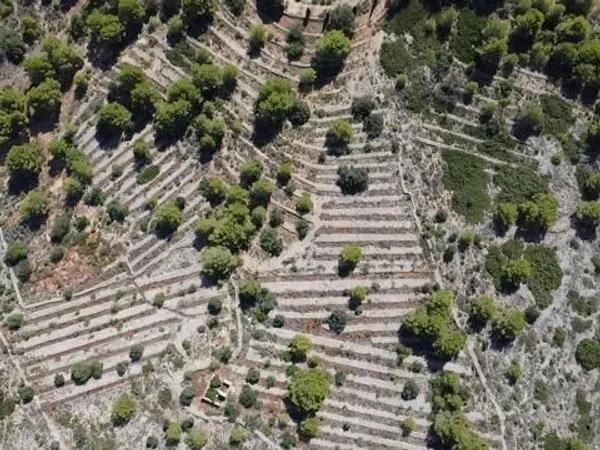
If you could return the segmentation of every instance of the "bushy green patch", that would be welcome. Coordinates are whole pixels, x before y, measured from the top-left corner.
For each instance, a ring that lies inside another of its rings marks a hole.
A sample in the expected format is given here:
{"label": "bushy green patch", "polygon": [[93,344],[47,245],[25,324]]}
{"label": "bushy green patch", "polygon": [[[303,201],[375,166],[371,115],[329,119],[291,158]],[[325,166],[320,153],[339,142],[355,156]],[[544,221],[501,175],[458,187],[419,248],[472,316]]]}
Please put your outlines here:
{"label": "bushy green patch", "polygon": [[541,245],[531,245],[525,246],[521,240],[511,239],[499,246],[491,246],[488,250],[485,266],[486,270],[493,280],[495,288],[499,291],[503,289],[503,272],[508,262],[523,259],[528,262],[531,268],[531,276],[525,281],[536,301],[539,308],[546,308],[552,301],[552,293],[561,286],[563,274],[556,253],[556,249]]}
{"label": "bushy green patch", "polygon": [[409,0],[407,1],[399,2],[402,4],[397,9],[391,20],[387,22],[386,27],[387,31],[396,33],[398,35],[402,35],[406,33],[417,34],[425,21],[428,17],[428,13],[419,0]]}
{"label": "bushy green patch", "polygon": [[522,257],[524,245],[522,241],[514,239],[511,239],[500,245],[493,246],[489,247],[485,265],[486,270],[491,277],[497,290],[501,290],[502,269],[505,263],[510,260],[515,260]]}
{"label": "bushy green patch", "polygon": [[543,450],[588,450],[587,445],[580,440],[575,438],[562,438],[557,435],[555,431],[544,436],[543,441]]}
{"label": "bushy green patch", "polygon": [[571,309],[579,315],[584,317],[588,317],[597,312],[598,308],[598,299],[594,297],[584,297],[580,295],[577,291],[570,291],[568,294],[568,298]]}
{"label": "bushy green patch", "polygon": [[457,152],[445,151],[443,155],[445,164],[444,171],[443,180],[445,187],[453,192],[452,204],[454,209],[460,214],[464,216],[468,222],[475,223],[480,221],[490,206],[490,200],[487,189],[487,176],[485,172],[485,164],[483,160],[463,153]]}
{"label": "bushy green patch", "polygon": [[534,297],[537,304],[540,308],[544,308],[548,306],[552,303],[552,293],[561,286],[563,273],[559,264],[558,258],[556,254],[556,249],[541,245],[530,245],[525,249],[523,257],[530,263],[533,270],[531,278],[527,281],[527,285]]}
{"label": "bushy green patch", "polygon": [[393,16],[385,25],[387,31],[398,36],[402,36],[408,33],[413,37],[409,51],[419,62],[434,67],[438,61],[436,54],[441,48],[441,43],[433,28],[428,23],[432,17],[426,9],[420,0],[409,0],[403,2],[396,10]]}
{"label": "bushy green patch", "polygon": [[524,167],[518,167],[504,166],[499,169],[494,177],[494,181],[501,191],[495,199],[499,202],[521,203],[529,199],[534,195],[540,193],[546,193],[548,190],[547,181],[541,178],[532,168]]}
{"label": "bushy green patch", "polygon": [[138,174],[136,178],[138,184],[145,184],[149,182],[158,176],[160,172],[159,166],[155,165],[150,165],[145,168]]}
{"label": "bushy green patch", "polygon": [[423,81],[417,80],[413,80],[405,90],[405,97],[406,107],[411,111],[417,113],[423,112],[425,110],[429,107],[430,101],[429,89]]}
{"label": "bushy green patch", "polygon": [[443,359],[451,359],[456,357],[465,345],[466,340],[466,336],[462,331],[457,329],[451,319],[451,311],[454,301],[454,296],[453,292],[446,290],[433,292],[423,305],[404,317],[400,329],[400,334],[416,337],[423,338],[425,345],[430,346],[434,353],[439,357]]}
{"label": "bushy green patch", "polygon": [[540,97],[540,101],[541,107],[544,113],[544,130],[545,132],[558,138],[567,132],[574,122],[574,118],[569,103],[556,94],[542,94]]}
{"label": "bushy green patch", "polygon": [[578,363],[586,370],[592,370],[596,368],[600,367],[600,341],[593,339],[582,339],[577,346],[575,356]]}
{"label": "bushy green patch", "polygon": [[508,147],[504,143],[497,140],[485,140],[477,145],[477,150],[481,153],[488,156],[504,161],[511,161],[515,159],[515,156],[510,152]]}
{"label": "bushy green patch", "polygon": [[475,11],[469,8],[464,8],[459,11],[459,16],[456,28],[456,33],[450,41],[450,47],[456,57],[466,63],[470,63],[474,62],[476,55],[476,49],[481,43],[482,37],[481,33],[487,22],[485,16],[480,15]]}
{"label": "bushy green patch", "polygon": [[393,77],[401,73],[405,73],[411,69],[414,64],[414,61],[407,48],[405,43],[400,39],[396,39],[398,40],[385,42],[382,44],[380,56],[380,61],[385,72],[388,76]]}

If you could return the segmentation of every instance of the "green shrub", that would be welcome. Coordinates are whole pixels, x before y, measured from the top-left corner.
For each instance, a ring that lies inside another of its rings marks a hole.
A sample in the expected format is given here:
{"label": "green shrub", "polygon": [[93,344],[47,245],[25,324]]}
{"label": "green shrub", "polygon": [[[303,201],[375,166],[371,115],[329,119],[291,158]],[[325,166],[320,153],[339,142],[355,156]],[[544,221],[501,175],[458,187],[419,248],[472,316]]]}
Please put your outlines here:
{"label": "green shrub", "polygon": [[338,155],[344,154],[348,152],[348,146],[354,134],[354,131],[350,122],[344,119],[336,119],[330,126],[327,132],[326,139],[326,144],[332,153]]}
{"label": "green shrub", "polygon": [[49,258],[51,262],[56,263],[63,259],[64,255],[64,249],[60,246],[53,246],[50,251]]}
{"label": "green shrub", "polygon": [[522,258],[506,262],[502,268],[502,281],[503,285],[510,289],[516,289],[522,283],[528,280],[532,275],[532,271],[531,264],[526,260]]}
{"label": "green shrub", "polygon": [[408,401],[416,399],[420,392],[420,390],[418,386],[414,380],[407,380],[403,387],[402,391],[401,396],[403,400]]}
{"label": "green shrub", "polygon": [[118,103],[108,103],[102,107],[98,114],[97,130],[100,135],[104,137],[120,137],[122,133],[127,133],[132,127],[132,114],[125,107]]}
{"label": "green shrub", "polygon": [[348,273],[354,270],[358,264],[362,260],[363,254],[362,250],[359,246],[353,245],[346,245],[342,250],[339,256],[338,261],[338,266],[340,271],[344,273]]}
{"label": "green shrub", "polygon": [[252,385],[258,383],[260,380],[260,370],[256,368],[252,367],[248,370],[248,371],[246,375],[245,381],[250,384]]}
{"label": "green shrub", "polygon": [[27,386],[23,386],[19,387],[17,391],[19,396],[20,397],[23,404],[27,404],[31,402],[33,399],[35,394],[33,388],[30,386],[25,385]]}
{"label": "green shrub", "polygon": [[252,389],[250,385],[246,384],[242,386],[242,389],[239,396],[239,403],[246,408],[250,408],[256,405],[258,397],[258,393]]}
{"label": "green shrub", "polygon": [[311,86],[316,80],[317,76],[315,70],[311,68],[305,68],[307,69],[303,69],[300,73],[300,85],[301,89],[302,87],[306,88]]}
{"label": "green shrub", "polygon": [[179,398],[179,403],[183,406],[190,406],[195,396],[195,394],[194,390],[190,387],[185,387],[181,392]]}
{"label": "green shrub", "polygon": [[73,381],[76,385],[82,385],[86,383],[92,377],[93,373],[92,374],[93,368],[91,362],[77,362],[72,368],[71,373],[71,377]]}
{"label": "green shrub", "polygon": [[296,226],[296,231],[300,240],[304,239],[308,233],[310,226],[308,221],[304,219],[301,219],[297,221]]}
{"label": "green shrub", "polygon": [[121,203],[115,199],[110,202],[106,207],[106,211],[111,221],[123,222],[129,213],[127,206]]}
{"label": "green shrub", "polygon": [[260,243],[261,249],[267,253],[272,256],[279,256],[283,250],[283,241],[275,229],[268,227],[261,232],[260,238]]}
{"label": "green shrub", "polygon": [[354,286],[350,291],[350,295],[349,304],[350,308],[355,310],[359,308],[367,297],[368,293],[368,287],[364,286]]}
{"label": "green shrub", "polygon": [[288,395],[290,400],[303,414],[312,415],[318,412],[329,395],[331,383],[331,377],[328,372],[322,369],[298,369],[291,377],[288,383]]}
{"label": "green shrub", "polygon": [[217,280],[225,278],[241,263],[240,258],[232,254],[230,250],[221,246],[216,246],[205,249],[201,256],[202,270],[204,274]]}
{"label": "green shrub", "polygon": [[435,415],[433,426],[433,433],[441,442],[445,442],[451,448],[459,449],[464,448],[461,443],[465,442],[474,449],[488,450],[490,446],[477,434],[469,429],[470,425],[462,413],[458,412],[443,411]]}
{"label": "green shrub", "polygon": [[72,214],[68,212],[57,217],[54,223],[50,232],[50,238],[53,243],[59,243],[63,241],[63,240],[70,230]]}
{"label": "green shrub", "polygon": [[471,309],[471,319],[478,323],[484,324],[491,320],[495,315],[497,310],[495,302],[491,298],[487,297],[479,297],[472,302]]}
{"label": "green shrub", "polygon": [[371,96],[353,97],[351,108],[351,113],[355,120],[363,120],[367,118],[371,113],[375,107],[375,103]]}
{"label": "green shrub", "polygon": [[22,327],[24,322],[24,318],[22,314],[15,312],[16,313],[12,313],[6,317],[5,322],[6,325],[9,330],[14,331],[18,330]]}
{"label": "green shrub", "polygon": [[167,427],[165,431],[165,443],[169,446],[174,446],[178,445],[181,439],[182,429],[179,423],[172,420]]}
{"label": "green shrub", "polygon": [[156,165],[150,165],[146,167],[141,171],[137,174],[136,179],[137,183],[141,185],[148,183],[158,176],[160,172],[160,167]]}
{"label": "green shrub", "polygon": [[409,436],[416,428],[416,422],[411,418],[409,417],[405,419],[400,423],[400,427],[402,431],[403,436]]}
{"label": "green shrub", "polygon": [[558,218],[558,202],[552,194],[535,194],[531,199],[519,205],[518,225],[527,230],[534,232],[543,232],[556,222]]}
{"label": "green shrub", "polygon": [[455,35],[451,37],[450,43],[450,47],[458,59],[468,64],[475,61],[477,54],[476,49],[481,44],[482,38],[482,32],[486,24],[486,17],[469,8],[460,8]]}
{"label": "green shrub", "polygon": [[315,55],[313,58],[312,65],[316,72],[321,76],[327,77],[335,75],[342,69],[343,65],[351,50],[351,41],[344,33],[338,30],[333,30],[328,32],[319,39],[316,46]]}
{"label": "green shrub", "polygon": [[556,249],[541,245],[529,245],[524,252],[524,257],[529,263],[532,269],[531,277],[527,281],[527,285],[534,297],[538,306],[545,309],[552,301],[552,293],[560,287],[562,282],[563,273],[558,260]]}
{"label": "green shrub", "polygon": [[144,349],[142,345],[140,344],[134,344],[131,348],[129,354],[130,358],[132,362],[137,362],[142,358]]}
{"label": "green shrub", "polygon": [[338,168],[338,177],[337,184],[344,195],[352,195],[357,194],[367,190],[369,182],[368,170],[365,168],[357,168],[352,166],[351,167],[343,165]]}
{"label": "green shrub", "polygon": [[114,425],[119,426],[125,425],[127,423],[132,419],[135,414],[136,410],[136,404],[129,394],[123,392],[116,400],[113,404],[112,407],[111,419]]}
{"label": "green shrub", "polygon": [[414,66],[416,61],[411,55],[403,39],[397,39],[392,41],[386,41],[382,43],[380,54],[380,62],[386,74],[391,77],[394,77],[400,74],[403,74],[408,71]]}
{"label": "green shrub", "polygon": [[208,438],[205,433],[200,430],[194,429],[189,430],[185,439],[185,443],[190,450],[200,450],[208,443]]}
{"label": "green shrub", "polygon": [[379,136],[382,132],[384,128],[384,120],[382,114],[371,114],[364,120],[363,125],[363,129],[366,133],[369,139],[373,139]]}
{"label": "green shrub", "polygon": [[492,323],[493,331],[500,339],[512,341],[521,335],[526,326],[526,321],[523,312],[518,310],[509,308],[499,312],[494,319]]}
{"label": "green shrub", "polygon": [[290,61],[294,61],[300,59],[304,52],[305,43],[305,39],[303,33],[303,28],[300,26],[294,26],[288,30],[286,39],[287,43],[286,48],[286,53]]}
{"label": "green shrub", "polygon": [[260,179],[263,171],[263,167],[258,161],[254,160],[249,160],[243,164],[240,170],[240,185],[247,188]]}
{"label": "green shrub", "polygon": [[256,206],[261,205],[266,207],[269,203],[272,195],[275,189],[275,187],[272,182],[266,179],[262,179],[253,183],[250,190],[250,200],[252,206]]}
{"label": "green shrub", "polygon": [[34,143],[29,143],[25,144],[12,146],[6,157],[5,161],[6,167],[10,170],[11,177],[36,178],[41,171],[45,160],[44,154],[40,146]]}
{"label": "green shrub", "polygon": [[466,335],[456,328],[451,321],[451,311],[454,300],[454,294],[450,291],[444,290],[433,292],[427,299],[424,305],[418,308],[404,317],[400,329],[401,333],[423,338],[430,345],[437,356],[447,359],[455,358],[465,345],[466,341]]}
{"label": "green shrub", "polygon": [[578,364],[588,371],[600,367],[600,343],[598,340],[586,338],[579,342],[576,349],[575,357]]}
{"label": "green shrub", "polygon": [[311,340],[307,337],[303,335],[297,334],[288,345],[289,354],[293,362],[300,362],[306,360],[306,356],[308,352],[312,349],[312,344]]}
{"label": "green shrub", "polygon": [[253,52],[259,52],[264,46],[269,38],[267,30],[265,26],[261,24],[256,24],[251,26],[250,31],[250,39],[249,37],[250,51]]}
{"label": "green shrub", "polygon": [[277,176],[277,181],[280,186],[284,186],[288,184],[292,177],[292,162],[288,160],[281,163],[278,169]]}
{"label": "green shrub", "polygon": [[28,251],[26,246],[22,243],[17,241],[10,244],[6,253],[5,258],[6,263],[10,266],[14,266],[22,260],[26,259],[28,255]]}
{"label": "green shrub", "polygon": [[316,417],[310,417],[301,421],[299,425],[298,431],[300,436],[303,440],[307,441],[317,436],[320,429],[320,420]]}
{"label": "green shrub", "polygon": [[327,320],[327,322],[329,329],[339,335],[343,332],[345,328],[348,321],[348,316],[342,311],[333,311]]}
{"label": "green shrub", "polygon": [[537,194],[542,194],[548,192],[547,182],[539,177],[536,172],[530,168],[520,167],[516,168],[509,166],[501,166],[494,177],[495,184],[500,188],[500,192],[497,198],[498,202],[507,202],[515,204],[520,204],[530,199]]}
{"label": "green shrub", "polygon": [[518,206],[512,203],[505,202],[498,204],[495,216],[495,220],[498,225],[502,230],[506,230],[515,225],[518,217]]}
{"label": "green shrub", "polygon": [[508,380],[510,384],[514,384],[522,377],[523,371],[519,364],[517,362],[513,362],[506,370],[505,372],[505,376]]}
{"label": "green shrub", "polygon": [[582,201],[577,205],[577,209],[575,215],[576,219],[582,226],[594,229],[600,224],[600,201]]}
{"label": "green shrub", "polygon": [[271,210],[271,211],[269,219],[269,225],[274,228],[278,227],[284,223],[284,213],[282,209],[277,207],[276,207]]}
{"label": "green shrub", "polygon": [[552,344],[557,347],[562,348],[564,344],[564,342],[566,338],[566,331],[561,327],[557,327],[554,331],[553,337],[552,340]]}
{"label": "green shrub", "polygon": [[182,223],[184,218],[181,208],[173,201],[168,201],[157,210],[154,217],[156,230],[161,234],[166,235],[175,232]]}
{"label": "green shrub", "polygon": [[481,159],[461,153],[448,151],[443,153],[444,163],[444,169],[443,180],[445,187],[453,193],[452,198],[452,203],[453,209],[465,217],[466,220],[471,223],[476,223],[480,221],[490,206],[490,199],[488,195],[487,182],[487,176],[485,172],[485,164]]}
{"label": "green shrub", "polygon": [[574,123],[574,118],[572,113],[570,104],[559,96],[555,94],[542,94],[540,97],[540,102],[543,113],[544,121],[543,127],[546,133],[550,134],[558,138],[567,132]]}
{"label": "green shrub", "polygon": [[261,89],[255,105],[255,119],[261,127],[272,127],[278,130],[290,113],[296,102],[296,97],[289,81],[281,79],[273,79],[266,82]]}
{"label": "green shrub", "polygon": [[60,373],[57,373],[54,378],[54,384],[56,388],[60,388],[60,387],[64,386],[65,382],[64,376]]}
{"label": "green shrub", "polygon": [[309,193],[304,193],[296,200],[296,211],[302,215],[312,212],[313,206],[313,202],[311,197]]}
{"label": "green shrub", "polygon": [[240,425],[236,424],[233,428],[230,434],[229,440],[229,444],[233,446],[239,446],[245,442],[250,437],[249,432]]}

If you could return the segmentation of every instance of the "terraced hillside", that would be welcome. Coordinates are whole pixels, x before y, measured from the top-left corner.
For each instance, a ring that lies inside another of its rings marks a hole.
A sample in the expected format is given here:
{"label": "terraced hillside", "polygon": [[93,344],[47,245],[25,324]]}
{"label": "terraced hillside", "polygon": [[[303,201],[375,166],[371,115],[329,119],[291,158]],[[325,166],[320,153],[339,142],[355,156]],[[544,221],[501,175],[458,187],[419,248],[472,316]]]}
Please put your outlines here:
{"label": "terraced hillside", "polygon": [[[0,232],[3,360],[1,365],[0,414],[3,446],[18,448],[80,449],[145,448],[454,449],[586,449],[578,443],[594,443],[592,393],[586,392],[584,375],[595,368],[586,351],[598,343],[592,323],[595,277],[587,267],[598,244],[586,234],[594,220],[596,158],[581,149],[584,126],[595,113],[569,98],[533,66],[534,56],[508,48],[509,18],[540,14],[548,2],[490,5],[471,2],[293,1],[193,0],[153,2],[122,0],[58,5],[65,13],[58,19],[48,5],[25,5],[13,12],[23,43],[21,61],[0,45],[7,70],[0,85],[0,148],[3,160]],[[580,417],[575,425],[552,415],[546,424],[554,362],[562,382],[577,384],[577,398],[567,389],[558,403]],[[579,363],[576,382],[556,349],[549,360],[533,352],[535,341],[560,330],[567,354]],[[503,40],[501,60],[513,68],[487,73],[483,68],[489,39]],[[586,318],[570,321],[570,335],[565,334],[567,306]],[[568,21],[580,14],[567,4],[558,15]],[[35,438],[15,432],[33,424],[39,431]],[[578,183],[590,204],[580,211]],[[27,17],[44,19],[39,31]],[[585,349],[573,339],[583,332]],[[528,418],[518,417],[518,408],[527,408]]]}

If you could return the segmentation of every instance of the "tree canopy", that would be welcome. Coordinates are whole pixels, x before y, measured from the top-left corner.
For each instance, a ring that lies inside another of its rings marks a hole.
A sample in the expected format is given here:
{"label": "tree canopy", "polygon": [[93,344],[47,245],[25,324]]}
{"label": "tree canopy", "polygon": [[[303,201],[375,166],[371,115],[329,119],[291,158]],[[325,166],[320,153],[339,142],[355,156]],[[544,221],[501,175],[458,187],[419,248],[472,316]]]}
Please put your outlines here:
{"label": "tree canopy", "polygon": [[328,372],[322,369],[309,369],[305,370],[301,369],[294,372],[288,383],[288,394],[291,401],[304,415],[313,415],[318,412],[329,395],[332,380]]}

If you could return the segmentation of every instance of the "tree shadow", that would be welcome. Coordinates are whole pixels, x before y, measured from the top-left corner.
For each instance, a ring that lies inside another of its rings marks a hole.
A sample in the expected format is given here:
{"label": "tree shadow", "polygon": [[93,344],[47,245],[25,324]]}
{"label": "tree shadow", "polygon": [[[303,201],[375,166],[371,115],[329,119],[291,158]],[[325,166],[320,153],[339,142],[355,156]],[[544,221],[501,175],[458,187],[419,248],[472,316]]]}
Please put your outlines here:
{"label": "tree shadow", "polygon": [[21,223],[22,224],[31,230],[39,230],[42,226],[46,224],[47,220],[47,216],[45,215],[42,215],[38,216],[33,216],[22,220]]}
{"label": "tree shadow", "polygon": [[596,240],[597,236],[597,227],[590,223],[583,222],[579,220],[573,215],[571,219],[572,228],[573,227],[578,238],[584,241],[592,242]]}
{"label": "tree shadow", "polygon": [[70,10],[71,8],[77,4],[77,0],[61,0],[60,3],[60,9],[62,12],[66,12]]}
{"label": "tree shadow", "polygon": [[173,240],[176,233],[176,230],[165,229],[163,228],[155,227],[153,231],[157,238],[170,242]]}
{"label": "tree shadow", "polygon": [[309,416],[298,408],[294,404],[287,396],[283,400],[284,406],[287,412],[290,417],[294,422],[299,423],[303,420]]}
{"label": "tree shadow", "polygon": [[581,102],[586,106],[591,106],[595,103],[598,96],[598,89],[594,87],[590,86],[584,86],[581,91],[580,98]]}
{"label": "tree shadow", "polygon": [[39,184],[39,180],[37,176],[32,176],[28,174],[22,173],[13,173],[10,177],[8,181],[8,193],[11,195],[19,195],[26,192],[30,191],[36,188]]}
{"label": "tree shadow", "polygon": [[54,130],[58,122],[58,114],[52,114],[41,116],[40,114],[36,114],[32,119],[29,127],[31,135],[35,136],[42,133],[46,133]]}
{"label": "tree shadow", "polygon": [[490,339],[490,347],[495,350],[500,351],[504,350],[511,346],[514,340],[506,338],[497,333],[492,332]]}
{"label": "tree shadow", "polygon": [[266,24],[270,24],[279,21],[283,15],[284,9],[283,3],[275,0],[257,0],[256,3],[257,12],[262,22]]}
{"label": "tree shadow", "polygon": [[515,238],[518,238],[526,242],[530,243],[539,244],[543,241],[546,234],[547,230],[542,228],[532,229],[526,229],[521,223],[518,227],[515,233]]}
{"label": "tree shadow", "polygon": [[96,132],[95,137],[99,147],[103,150],[108,150],[116,148],[120,143],[122,139],[121,134],[116,135],[104,130],[97,129]]}
{"label": "tree shadow", "polygon": [[561,94],[567,98],[574,100],[579,96],[582,90],[582,85],[577,77],[568,77],[560,79],[560,84]]}
{"label": "tree shadow", "polygon": [[97,44],[93,44],[90,40],[87,51],[87,57],[93,67],[103,70],[110,70],[116,62],[121,51],[121,46],[114,48]]}
{"label": "tree shadow", "polygon": [[282,125],[274,124],[270,123],[266,123],[257,119],[254,123],[252,135],[251,139],[254,144],[260,147],[268,144],[274,141],[277,136],[281,131]]}
{"label": "tree shadow", "polygon": [[397,333],[399,342],[402,345],[411,349],[413,355],[421,357],[425,360],[425,364],[428,370],[432,372],[438,372],[443,370],[446,363],[451,359],[444,359],[435,354],[432,344],[422,337],[418,337],[406,332],[400,328]]}

